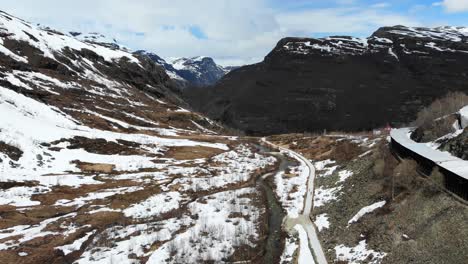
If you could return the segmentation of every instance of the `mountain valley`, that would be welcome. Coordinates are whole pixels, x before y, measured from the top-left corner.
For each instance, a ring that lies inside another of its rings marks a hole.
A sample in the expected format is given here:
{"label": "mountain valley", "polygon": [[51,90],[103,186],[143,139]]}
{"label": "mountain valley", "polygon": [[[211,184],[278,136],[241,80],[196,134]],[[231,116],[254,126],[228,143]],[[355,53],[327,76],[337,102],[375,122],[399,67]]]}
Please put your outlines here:
{"label": "mountain valley", "polygon": [[222,67],[209,57],[165,59],[149,51],[134,51],[99,33],[62,32],[34,24],[0,10],[0,263],[108,264],[165,263],[295,263],[299,264],[354,263],[464,263],[468,256],[468,184],[467,138],[468,124],[468,29],[449,27],[431,29],[399,26],[382,28],[366,39],[341,36],[322,38],[283,38],[261,63],[239,67]]}

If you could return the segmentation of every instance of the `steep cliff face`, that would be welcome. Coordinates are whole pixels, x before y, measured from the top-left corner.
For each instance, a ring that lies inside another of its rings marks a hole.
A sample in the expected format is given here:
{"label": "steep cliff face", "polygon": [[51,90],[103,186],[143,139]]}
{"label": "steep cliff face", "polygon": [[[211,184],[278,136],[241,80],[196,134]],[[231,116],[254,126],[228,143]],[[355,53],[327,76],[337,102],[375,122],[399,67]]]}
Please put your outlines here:
{"label": "steep cliff face", "polygon": [[450,91],[468,91],[468,77],[466,73],[468,69],[468,29],[449,27],[429,29],[396,26],[378,29],[371,37],[364,39],[340,36],[317,39],[305,38],[286,38],[281,40],[263,62],[243,67],[233,71],[226,76],[212,89],[189,95],[189,99],[193,105],[213,117],[235,127],[251,133],[260,134],[324,130],[361,130],[381,126],[387,123],[401,123],[410,121],[421,107]]}

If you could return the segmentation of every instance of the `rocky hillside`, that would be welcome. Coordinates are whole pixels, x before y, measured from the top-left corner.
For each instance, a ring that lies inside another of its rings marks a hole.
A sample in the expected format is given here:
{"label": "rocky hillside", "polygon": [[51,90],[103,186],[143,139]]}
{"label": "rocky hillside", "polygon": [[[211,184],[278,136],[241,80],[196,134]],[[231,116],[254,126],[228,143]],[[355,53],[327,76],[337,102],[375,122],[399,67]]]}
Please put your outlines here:
{"label": "rocky hillside", "polygon": [[155,53],[140,50],[135,52],[134,54],[145,55],[152,59],[155,63],[160,65],[165,68],[167,73],[178,85],[182,89],[189,87],[204,87],[213,85],[229,72],[236,67],[224,67],[215,63],[214,59],[207,57],[179,58],[175,58],[168,61],[164,60]]}
{"label": "rocky hillside", "polygon": [[269,137],[271,141],[289,148],[314,161],[316,172],[314,204],[312,219],[317,227],[320,240],[330,263],[448,263],[464,263],[468,249],[466,221],[468,221],[468,207],[462,202],[446,192],[435,182],[419,175],[416,171],[417,163],[407,160],[398,162],[388,149],[385,134],[378,136],[365,134],[312,136],[305,134],[291,134]]}
{"label": "rocky hillside", "polygon": [[283,38],[261,63],[242,67],[225,76],[214,88],[188,95],[192,105],[213,117],[241,130],[256,134],[262,134],[301,131],[336,130],[365,130],[391,123],[397,124],[413,120],[418,110],[449,91],[468,91],[468,29],[451,27],[435,28],[413,28],[401,26],[381,28],[370,37],[365,39],[342,36],[337,36],[319,39],[303,38]]}

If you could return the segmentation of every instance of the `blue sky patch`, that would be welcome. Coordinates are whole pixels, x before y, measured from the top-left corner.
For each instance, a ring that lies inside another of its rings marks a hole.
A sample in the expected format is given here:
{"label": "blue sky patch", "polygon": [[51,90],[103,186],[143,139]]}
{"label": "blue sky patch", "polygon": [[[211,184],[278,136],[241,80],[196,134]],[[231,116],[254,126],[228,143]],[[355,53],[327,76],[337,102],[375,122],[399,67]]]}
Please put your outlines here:
{"label": "blue sky patch", "polygon": [[189,28],[189,32],[198,39],[208,39],[208,38],[201,28],[197,26],[190,26]]}

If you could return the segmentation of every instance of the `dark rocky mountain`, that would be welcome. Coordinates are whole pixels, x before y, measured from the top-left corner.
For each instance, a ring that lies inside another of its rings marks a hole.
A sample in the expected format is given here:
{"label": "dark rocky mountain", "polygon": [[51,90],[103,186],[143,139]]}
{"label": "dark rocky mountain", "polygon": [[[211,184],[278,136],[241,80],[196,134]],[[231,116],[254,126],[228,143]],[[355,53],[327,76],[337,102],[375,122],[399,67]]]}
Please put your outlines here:
{"label": "dark rocky mountain", "polygon": [[468,29],[451,27],[431,28],[412,28],[401,26],[381,28],[368,38],[363,39],[344,36],[337,36],[317,39],[309,38],[283,38],[261,63],[242,67],[233,71],[227,75],[213,88],[187,93],[187,98],[194,107],[231,126],[255,134],[261,134],[327,130],[363,130],[385,125],[387,122],[397,124],[410,121],[421,107],[450,91],[468,91]]}
{"label": "dark rocky mountain", "polygon": [[231,70],[238,67],[224,67],[217,64],[215,62],[212,58],[208,57],[179,58],[173,59],[168,62],[156,54],[148,51],[140,50],[135,52],[135,54],[148,56],[151,59],[157,64],[165,68],[167,73],[177,84],[182,89],[189,87],[204,87],[213,85]]}
{"label": "dark rocky mountain", "polygon": [[156,54],[154,53],[142,50],[137,51],[133,53],[140,56],[146,56],[151,59],[154,63],[163,67],[168,75],[176,84],[178,88],[182,90],[190,86],[190,83],[185,79],[179,75],[178,70],[174,68],[172,64],[169,63],[165,60]]}

